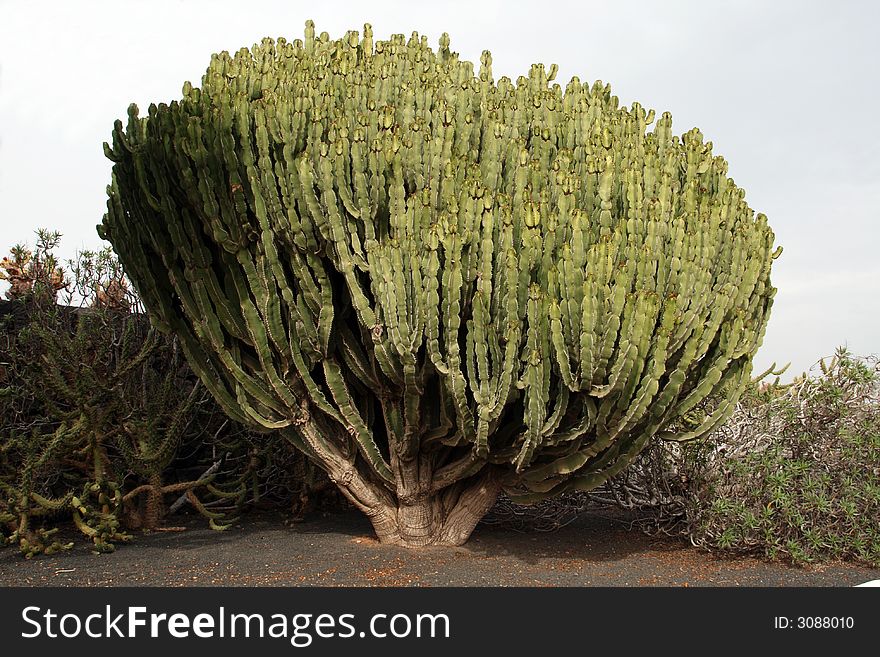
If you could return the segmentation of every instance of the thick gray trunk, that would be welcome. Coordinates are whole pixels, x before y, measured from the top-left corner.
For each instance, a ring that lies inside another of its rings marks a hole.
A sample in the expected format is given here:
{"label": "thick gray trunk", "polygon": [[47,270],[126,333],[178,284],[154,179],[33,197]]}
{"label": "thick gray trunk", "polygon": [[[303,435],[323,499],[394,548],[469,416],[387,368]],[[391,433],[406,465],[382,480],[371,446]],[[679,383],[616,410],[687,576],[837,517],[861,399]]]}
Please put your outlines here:
{"label": "thick gray trunk", "polygon": [[317,440],[317,427],[309,421],[298,427],[299,434],[315,452],[315,459],[327,472],[329,477],[350,501],[370,519],[380,542],[410,547],[420,547],[432,545],[457,546],[465,543],[481,518],[489,511],[501,490],[501,479],[497,469],[465,458],[435,472],[428,456],[421,454],[400,457],[392,447],[392,469],[395,479],[393,492],[361,474],[352,463],[324,441]]}
{"label": "thick gray trunk", "polygon": [[443,546],[459,546],[465,543],[480,520],[494,504],[501,489],[499,478],[492,471],[486,470],[450,490],[422,494],[416,497],[399,500],[397,506],[391,503],[367,511],[380,542],[408,547]]}

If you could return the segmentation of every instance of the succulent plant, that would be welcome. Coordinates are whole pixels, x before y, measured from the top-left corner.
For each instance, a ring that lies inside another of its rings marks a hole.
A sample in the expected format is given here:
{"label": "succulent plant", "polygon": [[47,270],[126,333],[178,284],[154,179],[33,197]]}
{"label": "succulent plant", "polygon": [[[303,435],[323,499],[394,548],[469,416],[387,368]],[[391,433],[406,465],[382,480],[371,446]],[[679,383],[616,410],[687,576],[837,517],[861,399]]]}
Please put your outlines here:
{"label": "succulent plant", "polygon": [[324,469],[354,504],[369,516],[381,541],[411,546],[463,543],[502,488],[523,502],[598,485],[630,463],[652,438],[686,440],[703,435],[726,419],[750,375],[752,357],[761,342],[775,291],[769,280],[775,239],[764,215],[755,213],[698,129],[673,137],[671,115],[621,106],[608,85],[572,79],[564,88],[553,82],[557,67],[532,66],[527,77],[493,80],[491,55],[484,51],[478,70],[451,50],[445,33],[436,52],[419,34],[374,42],[371,27],[333,41],[308,21],[304,40],[265,39],[249,50],[214,55],[199,88],[185,83],[182,100],[151,106],[144,118],[132,104],[126,126],[118,120],[105,153],[114,163],[107,212],[98,232],[111,241],[157,326],[178,335],[191,365],[231,418],[283,434]]}

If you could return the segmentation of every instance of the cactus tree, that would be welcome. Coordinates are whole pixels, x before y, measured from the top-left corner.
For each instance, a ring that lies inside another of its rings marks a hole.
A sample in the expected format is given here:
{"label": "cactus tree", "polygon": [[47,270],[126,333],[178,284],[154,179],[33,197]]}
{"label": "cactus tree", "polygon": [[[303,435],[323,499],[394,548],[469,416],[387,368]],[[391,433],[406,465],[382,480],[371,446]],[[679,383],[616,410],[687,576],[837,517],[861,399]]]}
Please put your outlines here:
{"label": "cactus tree", "polygon": [[463,543],[502,489],[523,502],[598,485],[630,463],[652,437],[683,440],[703,435],[726,418],[750,375],[752,357],[761,341],[775,290],[769,280],[774,238],[763,215],[754,213],[698,129],[673,137],[670,115],[620,105],[606,84],[553,84],[557,67],[533,66],[526,78],[493,80],[490,53],[483,53],[479,70],[450,50],[446,34],[435,51],[417,34],[373,42],[371,27],[334,41],[308,23],[303,41],[265,40],[252,48],[213,56],[199,89],[186,82],[181,100],[150,107],[145,118],[131,105],[127,125],[118,120],[105,153],[114,163],[107,213],[98,231],[112,242],[157,326],[177,334],[192,366],[231,418],[268,430],[279,431],[326,471],[353,504],[369,516],[381,541],[411,546]]}

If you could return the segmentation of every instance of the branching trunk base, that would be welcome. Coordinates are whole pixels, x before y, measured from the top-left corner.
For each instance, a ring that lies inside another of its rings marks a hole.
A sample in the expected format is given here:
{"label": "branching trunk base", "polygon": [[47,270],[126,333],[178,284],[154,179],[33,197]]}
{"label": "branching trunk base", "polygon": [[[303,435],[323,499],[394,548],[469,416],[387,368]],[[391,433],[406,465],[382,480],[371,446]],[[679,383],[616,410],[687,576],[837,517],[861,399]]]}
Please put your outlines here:
{"label": "branching trunk base", "polygon": [[[429,546],[460,546],[466,542],[478,523],[496,501],[501,489],[500,481],[493,473],[487,472],[478,476],[466,486],[460,485],[456,489],[441,491],[431,495],[392,504],[381,504],[364,510],[372,524],[380,543],[411,548],[419,548]],[[343,486],[343,492],[352,500],[351,495]]]}

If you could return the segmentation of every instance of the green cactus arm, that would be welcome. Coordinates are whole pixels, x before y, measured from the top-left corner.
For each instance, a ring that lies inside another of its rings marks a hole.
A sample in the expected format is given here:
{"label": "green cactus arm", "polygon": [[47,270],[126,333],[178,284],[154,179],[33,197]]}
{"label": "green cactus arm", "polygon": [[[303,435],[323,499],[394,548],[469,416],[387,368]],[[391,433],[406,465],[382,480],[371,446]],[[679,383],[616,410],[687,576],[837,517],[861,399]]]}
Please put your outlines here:
{"label": "green cactus arm", "polygon": [[369,428],[358,410],[350,393],[347,388],[341,368],[331,359],[325,359],[322,363],[325,380],[342,415],[347,424],[347,430],[357,441],[359,450],[379,477],[390,483],[392,479],[390,467],[383,458]]}

